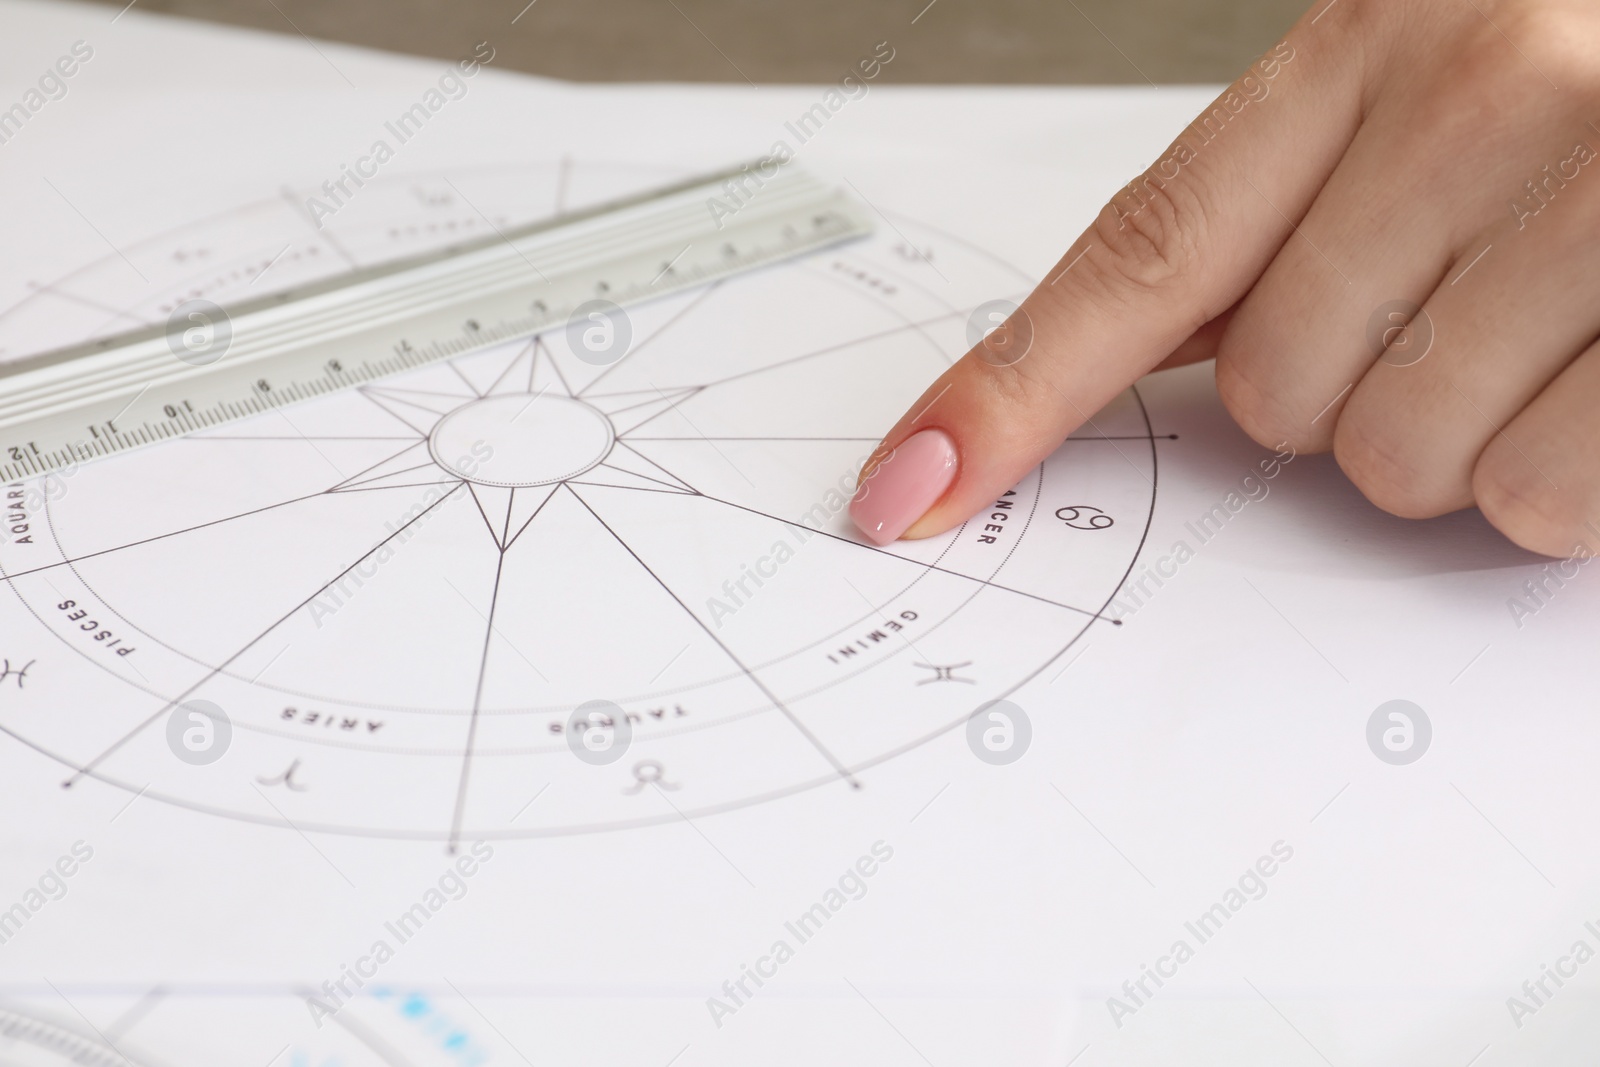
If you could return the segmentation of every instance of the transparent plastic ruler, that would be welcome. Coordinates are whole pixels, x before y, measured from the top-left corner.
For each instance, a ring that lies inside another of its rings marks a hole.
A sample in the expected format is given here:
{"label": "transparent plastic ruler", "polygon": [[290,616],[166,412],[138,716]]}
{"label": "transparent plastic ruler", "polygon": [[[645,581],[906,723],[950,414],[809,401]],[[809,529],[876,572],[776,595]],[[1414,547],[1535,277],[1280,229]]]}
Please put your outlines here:
{"label": "transparent plastic ruler", "polygon": [[697,286],[869,233],[872,215],[861,203],[792,166],[764,178],[756,166],[747,166],[399,262],[339,277],[225,309],[199,301],[179,306],[168,323],[0,365],[0,480],[11,482],[213,426],[505,341],[615,313],[613,309]]}

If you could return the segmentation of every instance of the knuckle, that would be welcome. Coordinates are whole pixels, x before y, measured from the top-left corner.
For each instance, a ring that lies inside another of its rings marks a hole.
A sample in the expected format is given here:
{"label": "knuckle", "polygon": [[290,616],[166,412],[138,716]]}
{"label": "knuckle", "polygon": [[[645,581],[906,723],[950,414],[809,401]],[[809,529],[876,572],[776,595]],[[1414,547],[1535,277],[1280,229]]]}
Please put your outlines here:
{"label": "knuckle", "polygon": [[1348,29],[1370,25],[1382,15],[1385,7],[1383,0],[1339,0],[1336,4],[1323,0],[1323,4],[1313,4],[1314,12],[1307,17],[1316,17],[1316,22],[1329,29]]}
{"label": "knuckle", "polygon": [[1021,411],[1037,405],[1041,401],[1044,389],[1033,373],[1024,367],[1029,361],[1025,359],[1014,364],[1000,366],[982,363],[979,369],[983,385],[995,405],[1003,411]]}
{"label": "knuckle", "polygon": [[[1592,101],[1600,92],[1600,68],[1592,59],[1600,37],[1600,10],[1580,12],[1573,5],[1562,11],[1548,3],[1502,4],[1490,21],[1470,7],[1434,21],[1430,29],[1448,59],[1408,87],[1405,109],[1414,128],[1427,129],[1436,144],[1464,145],[1493,139],[1503,144],[1538,145],[1540,132],[1552,129],[1551,121],[1529,124],[1530,113],[1570,123],[1574,137],[1586,137],[1586,116],[1581,110],[1550,104],[1552,88],[1575,101]],[[1459,161],[1446,158],[1452,153],[1439,153],[1433,158],[1416,158],[1428,173],[1418,176],[1423,180],[1436,179],[1459,167]]]}
{"label": "knuckle", "polygon": [[1390,28],[1398,13],[1392,0],[1316,0],[1302,20],[1301,27],[1319,35],[1318,45],[1331,36],[1333,48],[1347,51],[1354,48],[1364,52],[1369,45],[1375,44],[1392,35]]}
{"label": "knuckle", "polygon": [[981,398],[981,406],[1007,412],[1015,412],[1039,404],[1044,384],[1038,381],[1037,366],[1039,353],[1031,349],[1013,361],[1002,361],[990,358],[981,343],[969,350],[953,368],[949,380],[951,386],[971,397]]}
{"label": "knuckle", "polygon": [[1477,51],[1509,78],[1514,76],[1544,92],[1548,90],[1547,77],[1565,92],[1579,92],[1580,98],[1593,99],[1593,92],[1600,87],[1600,77],[1593,60],[1594,47],[1600,36],[1600,15],[1589,5],[1513,4],[1496,13],[1495,26],[1478,25]]}
{"label": "knuckle", "polygon": [[1391,439],[1378,437],[1353,428],[1350,420],[1342,420],[1334,433],[1334,456],[1340,467],[1367,499],[1382,510],[1403,518],[1417,519],[1433,517],[1451,509],[1447,504],[1441,503],[1436,478],[1416,465],[1414,452]]}
{"label": "knuckle", "polygon": [[[1548,110],[1543,101],[1551,91],[1545,78],[1570,65],[1547,53],[1555,51],[1548,42],[1553,30],[1539,26],[1534,18],[1519,29],[1503,21],[1496,28],[1477,18],[1463,29],[1451,34],[1450,60],[1413,88],[1407,108],[1418,127],[1434,131],[1441,143],[1466,144],[1487,136],[1514,137],[1519,128],[1524,128],[1530,109]],[[1592,70],[1582,80],[1593,80]],[[1435,159],[1434,166],[1449,162]]]}
{"label": "knuckle", "polygon": [[1056,383],[1049,360],[1040,351],[1032,350],[1014,363],[998,364],[975,358],[971,371],[984,395],[986,407],[1018,417],[1023,422],[1031,421],[1035,412],[1052,409],[1066,402],[1066,395]]}
{"label": "knuckle", "polygon": [[1473,475],[1473,493],[1480,509],[1486,518],[1512,541],[1525,548],[1551,556],[1566,556],[1578,546],[1592,543],[1594,538],[1586,520],[1586,498],[1560,491],[1546,480],[1529,461],[1498,438],[1481,454]]}
{"label": "knuckle", "polygon": [[1097,215],[1093,229],[1108,254],[1088,257],[1102,283],[1114,292],[1141,296],[1170,290],[1197,266],[1205,242],[1206,210],[1194,179],[1164,179],[1152,170],[1130,183]]}
{"label": "knuckle", "polygon": [[1217,358],[1215,376],[1219,397],[1228,413],[1245,433],[1264,447],[1275,448],[1287,442],[1293,444],[1301,452],[1314,451],[1323,446],[1295,428],[1293,423],[1274,398],[1271,390],[1264,388],[1248,374],[1241,359],[1234,354],[1224,352]]}

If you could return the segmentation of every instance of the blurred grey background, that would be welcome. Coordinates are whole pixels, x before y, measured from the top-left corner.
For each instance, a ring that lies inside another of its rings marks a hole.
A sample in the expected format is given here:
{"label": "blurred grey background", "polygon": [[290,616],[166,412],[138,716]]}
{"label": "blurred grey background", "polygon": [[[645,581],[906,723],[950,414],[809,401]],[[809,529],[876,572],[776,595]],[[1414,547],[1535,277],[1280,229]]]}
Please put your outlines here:
{"label": "blurred grey background", "polygon": [[[891,41],[896,61],[884,70],[884,81],[904,83],[1185,83],[1229,81],[1294,23],[1310,0],[933,0],[796,0],[533,0],[287,0],[136,0],[140,9],[448,59],[468,54],[479,40],[494,43],[497,66],[579,81],[688,81],[782,83],[835,81],[879,40]],[[105,0],[120,9],[128,0]]]}

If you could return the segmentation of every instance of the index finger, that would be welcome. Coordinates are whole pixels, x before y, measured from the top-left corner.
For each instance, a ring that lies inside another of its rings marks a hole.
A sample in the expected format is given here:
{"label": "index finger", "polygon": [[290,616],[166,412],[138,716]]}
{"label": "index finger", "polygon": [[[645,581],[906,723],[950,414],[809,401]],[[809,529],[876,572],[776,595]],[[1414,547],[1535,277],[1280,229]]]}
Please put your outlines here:
{"label": "index finger", "polygon": [[1015,313],[935,381],[886,436],[864,471],[850,515],[875,543],[935,535],[965,520],[1013,485],[1121,391],[1182,346],[1185,360],[1206,357],[1218,331],[1202,329],[1242,298],[1295,228],[1356,133],[1362,114],[1360,54],[1350,40],[1350,21],[1309,15],[1189,124],[1155,163],[1114,197]]}

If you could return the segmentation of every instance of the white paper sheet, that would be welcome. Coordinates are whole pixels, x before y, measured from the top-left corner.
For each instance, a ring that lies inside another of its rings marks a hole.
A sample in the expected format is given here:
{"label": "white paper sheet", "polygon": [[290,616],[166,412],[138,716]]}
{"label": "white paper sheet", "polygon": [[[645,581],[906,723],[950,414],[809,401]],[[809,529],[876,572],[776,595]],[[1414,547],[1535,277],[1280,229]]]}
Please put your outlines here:
{"label": "white paper sheet", "polygon": [[[1597,596],[1587,569],[1560,584],[1471,513],[1411,524],[1371,509],[1325,457],[1299,457],[1262,479],[1264,453],[1228,423],[1201,367],[1141,382],[1018,487],[991,545],[979,527],[881,553],[859,544],[829,493],[930,378],[962,351],[971,308],[1025,291],[1103,200],[1200,104],[1204,91],[870,90],[802,145],[787,128],[825,89],[583,88],[483,71],[319,233],[303,205],[438,79],[446,65],[70,5],[6,3],[2,102],[15,99],[79,39],[95,54],[0,152],[10,220],[0,276],[0,356],[160,318],[186,295],[226,299],[384,258],[765,152],[785,137],[803,164],[855,188],[885,216],[873,240],[635,311],[635,352],[602,376],[550,335],[96,465],[57,480],[0,545],[0,801],[8,818],[0,909],[23,908],[0,948],[0,1009],[74,1031],[139,1063],[1408,1063],[1576,1063],[1593,1041],[1594,969],[1561,962],[1600,919],[1586,820],[1600,800],[1589,765],[1599,735],[1584,682]],[[485,398],[527,396],[607,415],[619,438],[596,464],[543,491],[463,484],[429,459],[424,439],[446,417],[480,440]],[[576,703],[611,699],[639,717],[628,752],[608,766],[576,759],[559,732]],[[215,703],[233,726],[226,754],[207,766],[180,761],[167,739],[173,698]],[[998,697],[1024,710],[1032,737],[1020,761],[993,766],[968,746],[966,716]],[[1433,736],[1421,760],[1393,766],[1368,748],[1368,719],[1395,698],[1424,708]],[[66,1063],[55,1034],[0,1017],[0,1060]],[[1533,1002],[1544,965],[1577,968]]]}

